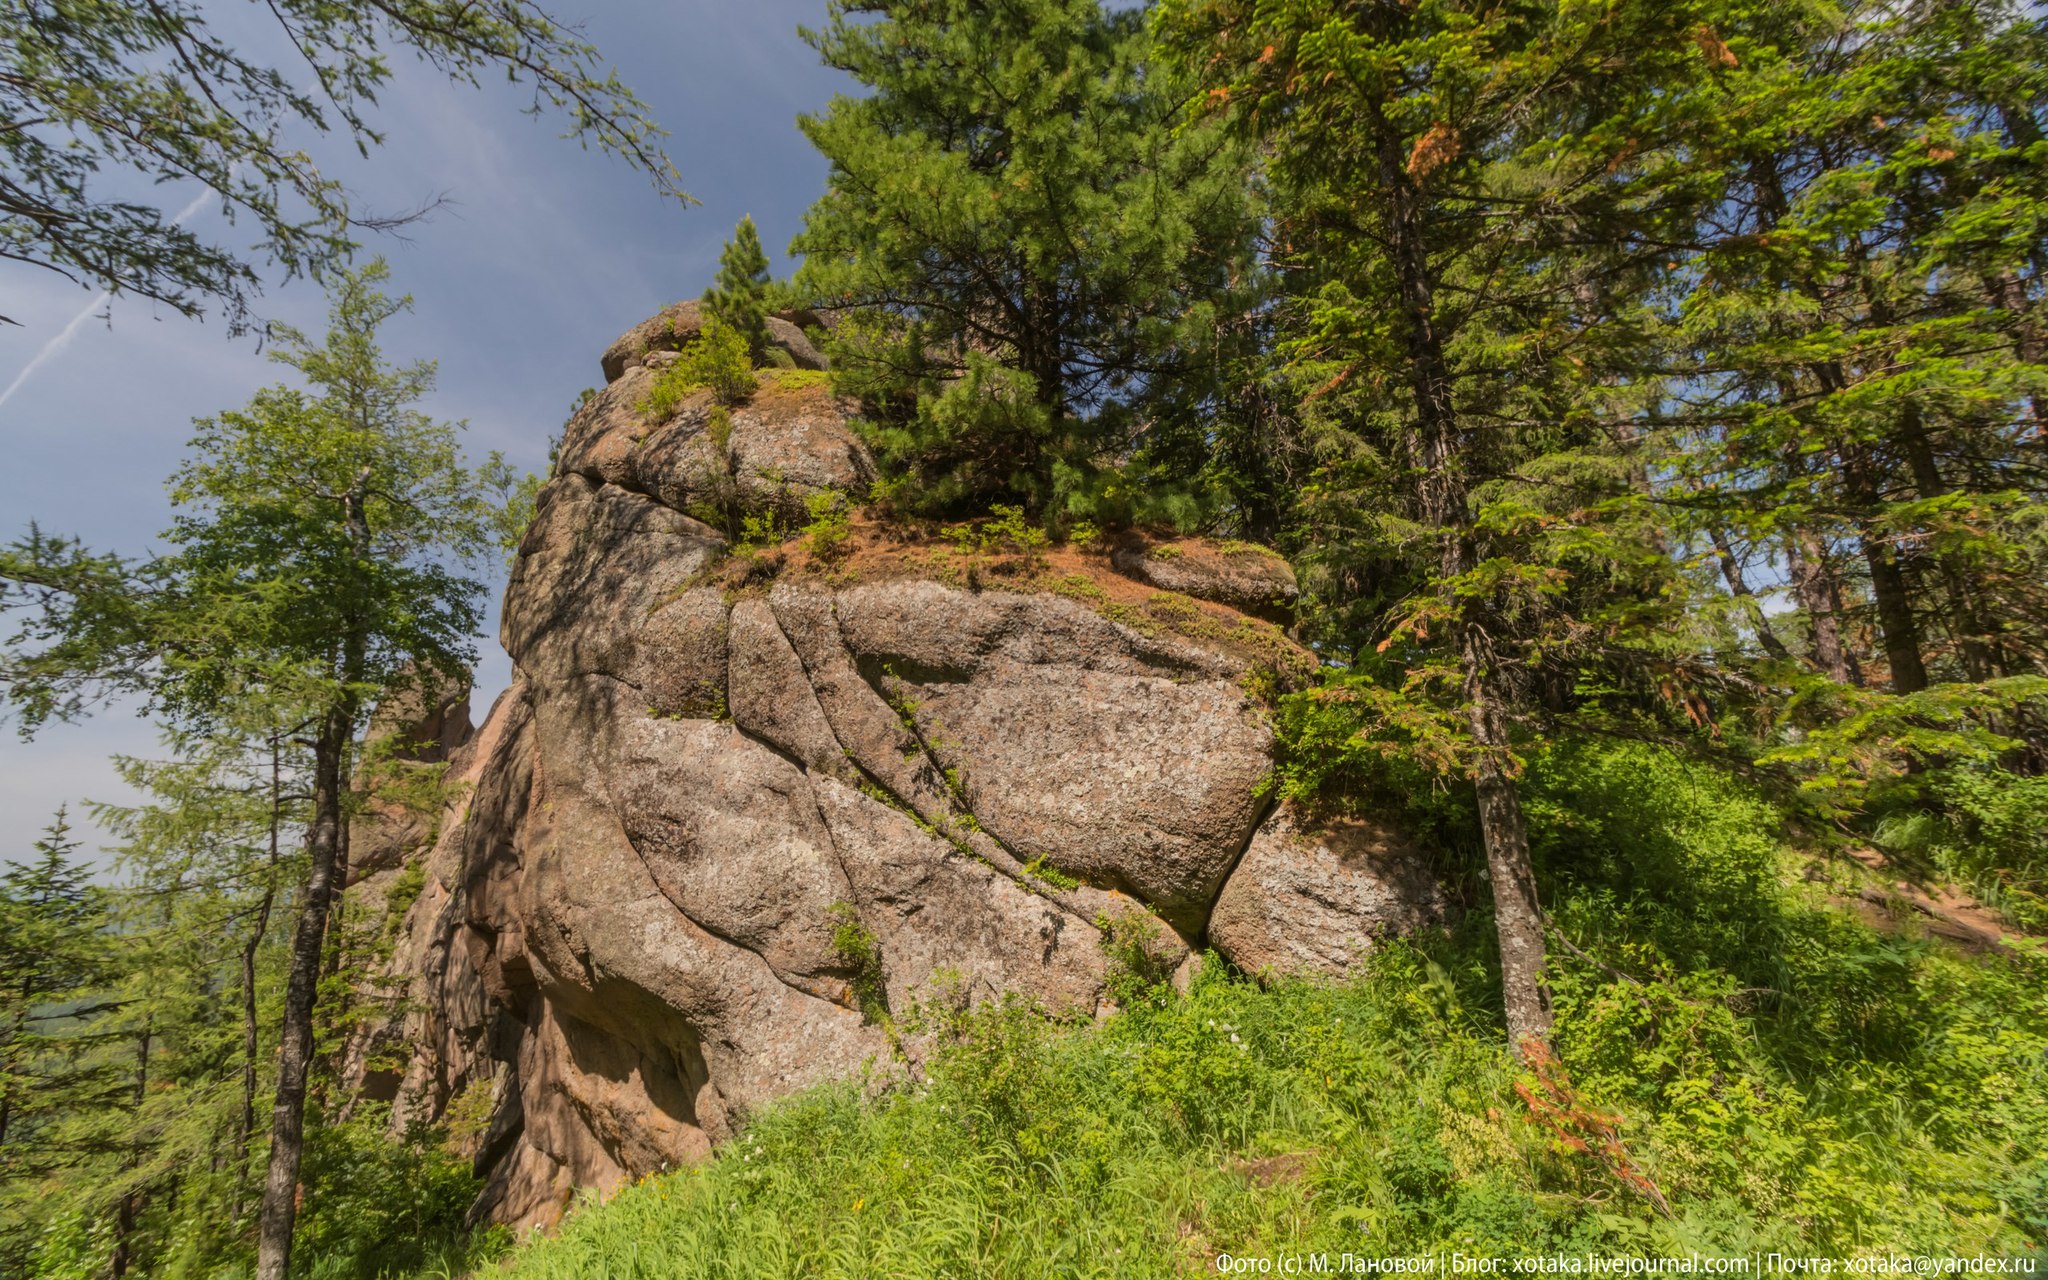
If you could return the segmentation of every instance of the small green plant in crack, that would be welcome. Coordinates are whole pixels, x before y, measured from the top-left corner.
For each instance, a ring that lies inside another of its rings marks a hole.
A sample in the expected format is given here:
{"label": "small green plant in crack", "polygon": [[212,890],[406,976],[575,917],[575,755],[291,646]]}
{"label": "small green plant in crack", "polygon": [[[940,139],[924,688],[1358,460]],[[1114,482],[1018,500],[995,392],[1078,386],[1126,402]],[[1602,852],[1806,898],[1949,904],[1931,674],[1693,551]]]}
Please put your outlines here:
{"label": "small green plant in crack", "polygon": [[970,834],[982,834],[984,829],[976,817],[971,813],[963,812],[952,815],[949,819],[949,825],[954,831]]}
{"label": "small green plant in crack", "polygon": [[1046,855],[1040,854],[1025,864],[1023,869],[1026,876],[1061,891],[1070,891],[1080,888],[1083,882],[1078,878],[1067,873],[1049,863]]}
{"label": "small green plant in crack", "polygon": [[736,554],[746,555],[781,544],[787,537],[775,508],[771,507],[758,512],[747,515],[742,519],[740,539],[734,549]]}
{"label": "small green plant in crack", "polygon": [[[921,704],[899,690],[884,690],[885,701],[897,715],[900,725],[914,736],[918,734],[918,726],[915,716]],[[893,664],[885,664],[883,673],[893,682],[900,684],[906,683],[897,673]]]}
{"label": "small green plant in crack", "polygon": [[851,538],[850,523],[846,500],[837,491],[828,490],[807,496],[805,503],[808,520],[803,532],[810,555],[821,563],[832,564],[842,559],[849,549]]}
{"label": "small green plant in crack", "polygon": [[722,460],[725,456],[730,445],[733,427],[733,419],[729,408],[721,403],[711,407],[707,412],[704,429],[706,437]]}
{"label": "small green plant in crack", "polygon": [[1117,1005],[1128,1008],[1152,997],[1171,977],[1178,960],[1163,936],[1163,928],[1155,918],[1133,909],[1097,916],[1094,923],[1101,934],[1100,944],[1109,964],[1104,986]]}
{"label": "small green plant in crack", "polygon": [[889,1015],[879,938],[863,924],[853,903],[841,901],[832,904],[826,913],[833,928],[833,947],[841,964],[850,974],[849,986],[856,1006],[867,1023],[877,1025],[887,1023]]}

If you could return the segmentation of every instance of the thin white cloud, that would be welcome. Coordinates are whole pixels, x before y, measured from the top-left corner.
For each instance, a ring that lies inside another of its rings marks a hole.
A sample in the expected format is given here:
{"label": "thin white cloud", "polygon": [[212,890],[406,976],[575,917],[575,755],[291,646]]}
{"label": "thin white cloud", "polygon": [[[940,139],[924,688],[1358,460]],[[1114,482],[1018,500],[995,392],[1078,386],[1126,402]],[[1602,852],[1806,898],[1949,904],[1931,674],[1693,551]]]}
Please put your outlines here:
{"label": "thin white cloud", "polygon": [[[103,290],[35,354],[0,395],[0,408],[4,406],[30,379],[36,372],[66,348],[87,321],[99,313],[111,301],[112,293]],[[174,217],[171,225],[180,226],[193,217],[197,216],[214,197],[215,193],[210,188],[201,192]]]}

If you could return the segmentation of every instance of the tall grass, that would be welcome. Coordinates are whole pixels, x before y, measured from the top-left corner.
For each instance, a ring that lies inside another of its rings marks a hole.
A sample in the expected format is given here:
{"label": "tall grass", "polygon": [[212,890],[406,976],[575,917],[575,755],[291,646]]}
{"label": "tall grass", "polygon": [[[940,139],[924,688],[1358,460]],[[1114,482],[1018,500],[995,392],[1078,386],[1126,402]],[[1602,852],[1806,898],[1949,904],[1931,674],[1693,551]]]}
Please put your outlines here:
{"label": "tall grass", "polygon": [[931,1054],[910,1084],[844,1083],[771,1107],[709,1163],[644,1181],[578,1208],[553,1236],[528,1242],[504,1261],[501,1280],[654,1277],[1170,1277],[1212,1270],[1216,1254],[1766,1252],[1843,1255],[1884,1250],[2037,1255],[2048,1230],[2048,966],[2037,949],[1979,958],[1871,930],[1791,880],[1772,811],[1736,785],[1642,748],[1568,747],[1536,762],[1529,784],[1553,915],[1572,946],[1555,954],[1559,1063],[1535,1073],[1503,1052],[1488,919],[1475,911],[1453,934],[1385,948],[1352,984],[1262,986],[1212,961],[1187,995],[1154,985],[1101,1024],[1056,1024],[1015,1000],[966,1013],[938,1001],[919,1024]]}

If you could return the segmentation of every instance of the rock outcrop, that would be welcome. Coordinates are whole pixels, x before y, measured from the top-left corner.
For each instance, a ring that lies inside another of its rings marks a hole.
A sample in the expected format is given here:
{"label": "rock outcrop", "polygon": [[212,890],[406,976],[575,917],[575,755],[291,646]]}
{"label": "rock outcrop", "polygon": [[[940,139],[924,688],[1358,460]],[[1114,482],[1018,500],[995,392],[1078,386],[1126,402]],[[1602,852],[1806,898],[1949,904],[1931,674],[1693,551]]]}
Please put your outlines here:
{"label": "rock outcrop", "polygon": [[[628,330],[609,346],[601,359],[602,371],[608,382],[618,380],[627,369],[643,365],[650,354],[666,351],[681,351],[697,340],[706,317],[698,301],[679,302]],[[816,318],[801,312],[767,317],[771,347],[784,355],[792,367],[808,370],[823,370],[827,362],[799,325],[799,321]]]}
{"label": "rock outcrop", "polygon": [[[385,973],[404,993],[403,1015],[365,1034],[396,1073],[398,1118],[448,1118],[490,1180],[478,1214],[518,1225],[553,1220],[577,1185],[601,1187],[705,1153],[753,1109],[804,1086],[918,1055],[888,1024],[918,1000],[1019,991],[1057,1010],[1100,1012],[1109,968],[1099,923],[1129,913],[1149,919],[1168,961],[1208,944],[1253,970],[1337,972],[1384,931],[1418,927],[1441,911],[1436,887],[1400,842],[1300,832],[1266,800],[1274,744],[1262,701],[1281,670],[1314,666],[1276,627],[1120,573],[1106,558],[1068,550],[1000,555],[869,531],[821,562],[803,545],[736,556],[712,521],[733,512],[796,511],[809,493],[861,493],[873,465],[822,381],[770,370],[751,404],[721,415],[693,400],[662,423],[644,420],[647,340],[630,334],[605,357],[611,384],[573,418],[506,590],[502,634],[516,676],[479,729],[453,752],[448,778],[459,797],[440,822]],[[1264,567],[1250,594],[1264,607],[1286,594]]]}
{"label": "rock outcrop", "polygon": [[1110,555],[1117,571],[1164,590],[1224,604],[1264,618],[1289,614],[1299,593],[1295,575],[1286,560],[1271,550],[1247,543],[1212,544],[1196,539],[1153,541],[1133,534],[1118,543]]}

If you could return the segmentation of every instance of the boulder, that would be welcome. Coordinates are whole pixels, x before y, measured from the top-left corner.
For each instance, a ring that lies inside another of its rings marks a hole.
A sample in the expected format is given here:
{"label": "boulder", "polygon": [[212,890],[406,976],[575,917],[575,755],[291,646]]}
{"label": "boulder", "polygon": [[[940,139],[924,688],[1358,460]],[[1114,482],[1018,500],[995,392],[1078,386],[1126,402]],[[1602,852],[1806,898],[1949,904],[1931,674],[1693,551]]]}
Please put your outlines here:
{"label": "boulder", "polygon": [[1378,822],[1346,821],[1320,827],[1305,824],[1296,813],[1284,808],[1262,823],[1217,898],[1208,920],[1208,937],[1217,951],[1247,972],[1278,976],[1341,977],[1382,938],[1409,934],[1446,920],[1448,905],[1426,857],[1398,832]]}
{"label": "boulder", "polygon": [[[606,349],[600,362],[606,382],[616,382],[627,370],[644,365],[653,353],[682,351],[699,337],[706,316],[700,300],[679,301],[627,330]],[[824,370],[828,362],[797,324],[785,316],[769,316],[767,322],[771,348],[784,352],[795,369]]]}
{"label": "boulder", "polygon": [[1216,543],[1201,539],[1156,541],[1134,535],[1122,540],[1112,550],[1112,563],[1122,573],[1158,588],[1226,605],[1262,617],[1285,617],[1291,610],[1299,592],[1294,572],[1284,558],[1267,548],[1247,543]]}

